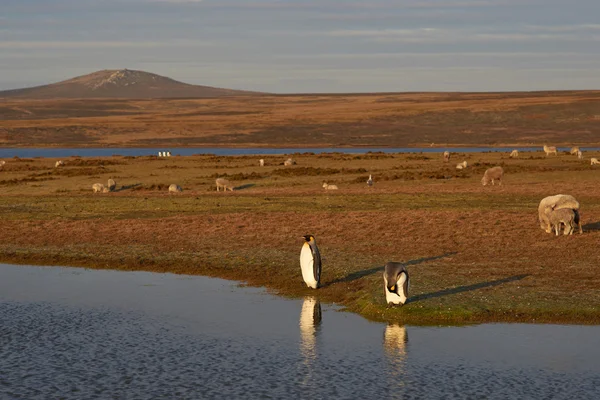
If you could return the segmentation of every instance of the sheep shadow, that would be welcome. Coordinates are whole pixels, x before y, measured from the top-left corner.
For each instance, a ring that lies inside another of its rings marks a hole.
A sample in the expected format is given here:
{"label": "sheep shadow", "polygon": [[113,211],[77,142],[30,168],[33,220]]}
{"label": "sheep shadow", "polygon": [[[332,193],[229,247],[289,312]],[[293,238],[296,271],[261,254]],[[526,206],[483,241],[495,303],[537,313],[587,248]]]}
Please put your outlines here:
{"label": "sheep shadow", "polygon": [[136,184],[127,185],[123,185],[119,188],[114,190],[114,192],[119,192],[125,190],[133,189],[134,188],[142,185],[142,183],[134,183]]}
{"label": "sheep shadow", "polygon": [[434,298],[476,290],[484,288],[494,287],[500,285],[507,283],[516,281],[521,280],[531,275],[529,274],[522,274],[513,276],[492,281],[485,282],[481,282],[476,284],[463,286],[459,286],[454,288],[441,290],[440,291],[413,296],[408,299],[407,303],[411,303]]}
{"label": "sheep shadow", "polygon": [[600,222],[595,222],[593,223],[589,223],[582,226],[582,229],[585,231],[600,231]]}
{"label": "sheep shadow", "polygon": [[[347,283],[384,270],[384,266],[378,266],[376,267],[351,273],[344,277],[336,279],[323,286],[328,286],[343,282]],[[439,259],[456,254],[458,252],[450,252],[437,256],[420,258],[402,263],[405,266],[415,265],[430,261]]]}
{"label": "sheep shadow", "polygon": [[233,188],[235,189],[233,190],[241,190],[249,188],[254,186],[257,184],[251,183],[247,184],[241,185]]}

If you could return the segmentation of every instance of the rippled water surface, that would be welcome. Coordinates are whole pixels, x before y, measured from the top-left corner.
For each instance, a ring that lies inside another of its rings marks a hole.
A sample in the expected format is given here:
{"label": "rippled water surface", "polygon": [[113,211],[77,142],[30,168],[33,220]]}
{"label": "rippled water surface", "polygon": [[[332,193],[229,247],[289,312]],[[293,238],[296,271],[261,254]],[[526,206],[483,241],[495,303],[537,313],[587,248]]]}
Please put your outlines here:
{"label": "rippled water surface", "polygon": [[317,299],[289,300],[266,294],[263,290],[239,287],[234,283],[217,279],[137,272],[100,271],[69,268],[0,265],[0,399],[173,399],[250,398],[337,399],[408,398],[589,399],[600,398],[600,327],[509,324],[489,324],[470,327],[431,328],[371,323],[356,315],[337,311],[333,306],[320,305]]}
{"label": "rippled water surface", "polygon": [[[16,156],[23,158],[32,157],[67,157],[71,156],[92,157],[102,157],[115,155],[130,156],[140,156],[157,155],[159,151],[169,151],[174,155],[188,156],[197,154],[234,155],[274,155],[311,152],[315,154],[337,152],[355,154],[363,154],[369,152],[400,153],[441,153],[447,150],[454,152],[483,152],[487,151],[498,152],[509,152],[516,148],[520,151],[542,151],[542,146],[536,147],[472,147],[450,148],[437,147],[411,148],[368,148],[364,147],[350,148],[224,148],[220,147],[214,148],[93,148],[0,148],[0,158],[8,158]],[[596,147],[582,148],[582,151],[598,151],[600,148]],[[560,151],[569,151],[571,148],[556,148]]]}

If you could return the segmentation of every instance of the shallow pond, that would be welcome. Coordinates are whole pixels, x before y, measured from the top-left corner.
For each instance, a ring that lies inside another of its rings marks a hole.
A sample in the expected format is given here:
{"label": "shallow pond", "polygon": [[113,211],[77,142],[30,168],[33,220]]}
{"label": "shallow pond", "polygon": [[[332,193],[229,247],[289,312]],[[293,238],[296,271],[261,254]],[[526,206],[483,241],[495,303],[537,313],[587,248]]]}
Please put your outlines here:
{"label": "shallow pond", "polygon": [[[400,153],[441,153],[447,150],[451,152],[509,152],[515,149],[522,151],[542,151],[541,145],[537,147],[489,147],[433,148],[429,147],[421,148],[300,148],[0,148],[0,158],[10,158],[16,156],[21,158],[42,157],[51,158],[77,156],[86,157],[103,157],[115,155],[128,156],[140,156],[157,155],[159,151],[170,151],[172,155],[188,156],[197,154],[234,155],[278,155],[311,152],[317,154],[335,152],[353,154],[363,154],[369,152]],[[582,151],[596,151],[600,148],[582,148]],[[558,151],[567,151],[571,148],[558,148]]]}
{"label": "shallow pond", "polygon": [[338,311],[335,306],[319,304],[317,298],[285,299],[268,294],[262,289],[240,287],[233,282],[209,278],[139,272],[102,271],[71,268],[0,265],[0,399],[18,399],[151,399],[269,398],[320,399],[401,398],[412,399],[439,398],[540,398],[567,399],[600,397],[600,326],[489,324],[465,327],[420,327],[372,323],[354,314]]}

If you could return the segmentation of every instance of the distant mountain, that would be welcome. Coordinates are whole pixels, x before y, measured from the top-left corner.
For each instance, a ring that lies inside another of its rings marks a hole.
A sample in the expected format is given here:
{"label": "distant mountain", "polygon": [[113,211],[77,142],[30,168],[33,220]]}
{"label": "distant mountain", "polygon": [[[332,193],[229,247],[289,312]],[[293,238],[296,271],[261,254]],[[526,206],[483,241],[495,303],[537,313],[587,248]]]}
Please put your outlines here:
{"label": "distant mountain", "polygon": [[246,95],[257,95],[262,93],[218,88],[213,87],[187,84],[162,76],[142,71],[122,69],[120,70],[103,70],[56,83],[28,88],[0,91],[0,98],[18,98],[39,99],[62,98],[125,98],[129,99],[138,98],[187,98],[216,97]]}

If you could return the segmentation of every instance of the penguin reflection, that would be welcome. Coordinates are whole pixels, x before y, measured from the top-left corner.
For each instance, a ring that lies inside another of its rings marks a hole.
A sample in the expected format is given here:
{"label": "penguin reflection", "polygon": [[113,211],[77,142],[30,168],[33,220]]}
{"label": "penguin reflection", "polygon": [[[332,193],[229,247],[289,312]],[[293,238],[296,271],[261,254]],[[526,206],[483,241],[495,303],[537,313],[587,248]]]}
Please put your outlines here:
{"label": "penguin reflection", "polygon": [[317,298],[310,296],[304,298],[304,300],[301,311],[299,324],[300,328],[300,349],[302,354],[308,362],[316,357],[316,338],[317,330],[321,322],[322,312],[320,302]]}
{"label": "penguin reflection", "polygon": [[396,324],[388,324],[385,329],[384,336],[384,346],[386,354],[391,358],[399,361],[403,361],[406,357],[406,347],[408,340],[407,332],[405,326],[401,326]]}

